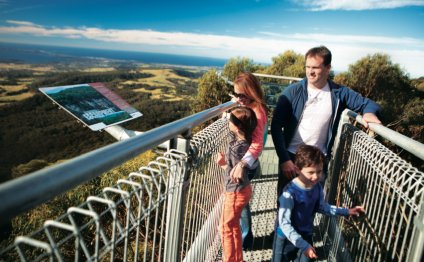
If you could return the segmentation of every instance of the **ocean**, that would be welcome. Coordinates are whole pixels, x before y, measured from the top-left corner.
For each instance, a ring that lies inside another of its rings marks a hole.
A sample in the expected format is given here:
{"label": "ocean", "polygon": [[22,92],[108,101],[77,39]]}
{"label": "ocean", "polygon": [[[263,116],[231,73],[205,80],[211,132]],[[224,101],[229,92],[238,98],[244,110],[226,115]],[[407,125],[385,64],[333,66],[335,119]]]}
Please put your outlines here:
{"label": "ocean", "polygon": [[70,47],[47,46],[23,44],[9,43],[0,42],[0,62],[17,62],[35,64],[57,62],[70,62],[81,59],[101,59],[122,60],[126,61],[150,64],[165,64],[189,66],[223,67],[228,60],[214,58],[156,53],[129,51],[106,50],[102,49],[94,49]]}

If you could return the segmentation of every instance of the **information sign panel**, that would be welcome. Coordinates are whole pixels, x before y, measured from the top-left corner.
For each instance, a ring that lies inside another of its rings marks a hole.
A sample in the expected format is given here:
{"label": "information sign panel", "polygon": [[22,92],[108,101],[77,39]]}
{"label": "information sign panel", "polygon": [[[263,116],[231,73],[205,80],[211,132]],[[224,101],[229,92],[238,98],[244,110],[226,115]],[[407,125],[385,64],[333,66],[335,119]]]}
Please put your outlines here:
{"label": "information sign panel", "polygon": [[103,83],[89,83],[87,84],[83,84],[63,86],[38,88],[40,91],[69,113],[86,125],[91,129],[95,131],[103,129],[109,126],[117,124],[134,119],[143,115],[130,105],[118,95],[106,87],[105,87]]}

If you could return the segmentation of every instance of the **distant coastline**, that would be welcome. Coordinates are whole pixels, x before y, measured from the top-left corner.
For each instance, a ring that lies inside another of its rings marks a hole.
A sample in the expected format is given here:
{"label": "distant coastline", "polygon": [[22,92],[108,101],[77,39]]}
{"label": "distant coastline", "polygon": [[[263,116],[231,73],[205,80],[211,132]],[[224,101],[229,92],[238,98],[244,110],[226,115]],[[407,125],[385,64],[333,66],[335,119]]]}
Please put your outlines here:
{"label": "distant coastline", "polygon": [[16,43],[0,42],[0,63],[30,63],[28,64],[71,62],[83,59],[98,60],[109,60],[126,61],[135,63],[156,64],[163,64],[187,66],[223,67],[228,60],[215,58],[179,55],[130,51],[126,51],[99,49],[95,49],[72,47],[48,46]]}

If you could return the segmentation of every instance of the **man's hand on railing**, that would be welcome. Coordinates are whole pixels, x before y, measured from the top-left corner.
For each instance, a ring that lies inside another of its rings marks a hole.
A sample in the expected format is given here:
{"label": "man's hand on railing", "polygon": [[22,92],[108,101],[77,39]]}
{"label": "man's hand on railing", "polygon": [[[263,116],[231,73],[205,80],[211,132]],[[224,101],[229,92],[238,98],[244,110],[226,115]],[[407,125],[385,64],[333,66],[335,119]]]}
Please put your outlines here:
{"label": "man's hand on railing", "polygon": [[371,113],[365,113],[362,117],[362,118],[364,122],[364,125],[367,129],[368,127],[368,123],[374,123],[381,124],[381,122],[375,114]]}

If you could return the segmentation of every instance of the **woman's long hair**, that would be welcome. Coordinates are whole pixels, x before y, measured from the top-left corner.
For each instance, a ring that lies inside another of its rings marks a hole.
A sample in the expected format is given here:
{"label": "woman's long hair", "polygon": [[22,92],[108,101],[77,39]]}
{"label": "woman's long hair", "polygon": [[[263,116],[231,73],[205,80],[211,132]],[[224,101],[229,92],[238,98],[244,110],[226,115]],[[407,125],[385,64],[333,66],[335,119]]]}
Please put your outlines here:
{"label": "woman's long hair", "polygon": [[234,81],[234,85],[236,85],[240,88],[243,89],[244,93],[248,98],[252,100],[252,103],[254,103],[254,106],[261,106],[267,113],[268,109],[266,103],[264,99],[264,93],[262,89],[259,81],[256,76],[249,72],[245,72],[239,74]]}

